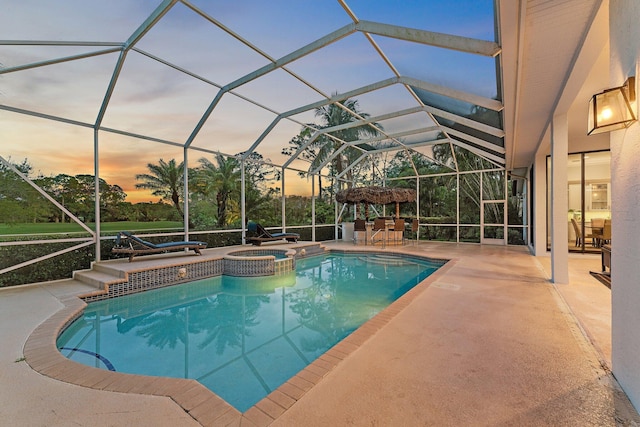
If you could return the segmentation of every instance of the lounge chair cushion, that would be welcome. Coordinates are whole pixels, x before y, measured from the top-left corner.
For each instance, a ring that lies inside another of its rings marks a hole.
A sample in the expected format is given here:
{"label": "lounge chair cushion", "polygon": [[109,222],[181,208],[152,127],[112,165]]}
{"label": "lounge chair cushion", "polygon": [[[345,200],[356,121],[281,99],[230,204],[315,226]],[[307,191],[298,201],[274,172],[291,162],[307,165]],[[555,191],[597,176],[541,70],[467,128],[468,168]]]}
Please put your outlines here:
{"label": "lounge chair cushion", "polygon": [[[197,255],[201,255],[200,249],[206,249],[208,243],[200,241],[183,241],[155,244],[139,238],[126,231],[120,231],[116,237],[115,247],[111,249],[113,253],[123,253],[129,255],[130,263],[136,255],[158,253],[188,249],[193,250]],[[123,239],[127,239],[128,245],[123,244]]]}
{"label": "lounge chair cushion", "polygon": [[285,239],[289,242],[297,242],[300,237],[299,233],[271,233],[267,230],[260,224],[253,221],[248,221],[247,227],[249,232],[257,234],[257,236],[248,236],[245,242],[254,244],[259,246],[262,242],[271,241],[275,241]]}

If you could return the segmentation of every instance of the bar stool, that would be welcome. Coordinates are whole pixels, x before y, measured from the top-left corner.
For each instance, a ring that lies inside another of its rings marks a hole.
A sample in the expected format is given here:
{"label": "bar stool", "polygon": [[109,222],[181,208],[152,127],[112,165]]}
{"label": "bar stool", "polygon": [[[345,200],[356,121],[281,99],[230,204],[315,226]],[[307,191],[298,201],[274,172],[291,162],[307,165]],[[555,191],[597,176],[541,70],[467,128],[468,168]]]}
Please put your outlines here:
{"label": "bar stool", "polygon": [[366,221],[363,219],[355,219],[354,224],[354,235],[353,240],[354,244],[356,244],[361,240],[358,235],[362,234],[364,237],[364,242],[365,246],[367,243],[366,234],[367,234],[366,225]]}
{"label": "bar stool", "polygon": [[[385,248],[386,236],[386,222],[384,218],[375,218],[373,226],[373,232],[371,237],[371,241],[374,246],[377,241],[382,241],[382,247]],[[381,237],[375,238],[380,235],[382,235],[382,239]]]}

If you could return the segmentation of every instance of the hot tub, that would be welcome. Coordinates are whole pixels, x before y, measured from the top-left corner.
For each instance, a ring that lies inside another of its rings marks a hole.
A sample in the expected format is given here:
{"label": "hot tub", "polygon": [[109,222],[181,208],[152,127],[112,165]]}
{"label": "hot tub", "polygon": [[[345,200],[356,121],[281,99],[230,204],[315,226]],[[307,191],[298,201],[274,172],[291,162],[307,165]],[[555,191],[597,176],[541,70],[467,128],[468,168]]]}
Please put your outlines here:
{"label": "hot tub", "polygon": [[275,249],[248,249],[231,252],[224,256],[224,274],[229,276],[244,277],[249,277],[279,275],[288,273],[295,270],[295,250]]}

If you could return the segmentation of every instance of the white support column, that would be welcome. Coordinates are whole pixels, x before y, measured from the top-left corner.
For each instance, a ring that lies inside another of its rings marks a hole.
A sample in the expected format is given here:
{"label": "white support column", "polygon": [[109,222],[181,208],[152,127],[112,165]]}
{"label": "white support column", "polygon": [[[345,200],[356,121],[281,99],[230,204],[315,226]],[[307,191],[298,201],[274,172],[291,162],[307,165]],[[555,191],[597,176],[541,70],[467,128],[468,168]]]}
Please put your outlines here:
{"label": "white support column", "polygon": [[551,218],[550,222],[551,230],[551,260],[552,282],[563,284],[569,283],[568,260],[568,188],[567,184],[568,146],[568,119],[567,114],[559,114],[553,117],[551,128]]}
{"label": "white support column", "polygon": [[187,242],[189,239],[189,188],[188,184],[189,180],[188,171],[188,148],[185,147],[183,150],[183,209],[184,217],[183,219],[184,237]]}
{"label": "white support column", "polygon": [[101,222],[100,199],[99,172],[99,137],[97,128],[94,128],[94,171],[95,211],[95,261],[98,262],[101,260]]}
{"label": "white support column", "polygon": [[[338,241],[338,223],[339,217],[342,213],[340,212],[339,214],[338,203],[334,198],[334,240]],[[333,183],[334,189],[334,194],[338,191],[339,187],[339,186],[336,180],[335,179]]]}
{"label": "white support column", "polygon": [[[530,230],[532,225],[531,222],[532,215],[530,210],[531,206],[528,205],[530,198],[530,179],[526,178],[523,183],[522,193],[523,203],[523,223],[524,227],[522,231],[522,237],[527,244],[530,244]],[[528,168],[524,176],[530,177]]]}
{"label": "white support column", "polygon": [[[534,190],[532,194],[534,210],[533,221],[535,221],[533,234],[534,256],[547,256],[547,208],[547,158],[545,150],[539,149],[536,155],[534,167],[534,182],[532,183]],[[548,138],[548,134],[544,137]]]}
{"label": "white support column", "polygon": [[[420,215],[420,178],[416,176],[416,218],[418,219],[418,223],[419,225]],[[419,240],[419,227],[418,225],[418,229],[416,232],[416,242],[420,241]]]}
{"label": "white support column", "polygon": [[286,232],[286,213],[285,208],[286,210],[285,201],[285,169],[284,166],[281,170],[281,192],[282,196],[281,203],[281,222],[282,232]]}
{"label": "white support column", "polygon": [[246,242],[246,190],[245,179],[246,181],[245,172],[245,167],[246,163],[244,157],[241,161],[241,201],[240,205],[241,209],[241,224],[242,231],[241,235],[243,245]]}
{"label": "white support column", "polygon": [[460,175],[458,172],[456,175],[456,196],[457,194],[456,201],[456,242],[460,244]]}
{"label": "white support column", "polygon": [[315,186],[315,175],[311,175],[312,187],[312,193],[311,198],[312,196],[312,242],[316,242],[316,216],[315,207],[316,203]]}
{"label": "white support column", "polygon": [[503,227],[504,245],[509,245],[508,235],[509,237],[509,230],[508,226],[509,222],[508,209],[508,205],[507,201],[509,196],[508,195],[508,175],[506,171],[504,171],[504,185],[503,192],[504,196],[503,209]]}

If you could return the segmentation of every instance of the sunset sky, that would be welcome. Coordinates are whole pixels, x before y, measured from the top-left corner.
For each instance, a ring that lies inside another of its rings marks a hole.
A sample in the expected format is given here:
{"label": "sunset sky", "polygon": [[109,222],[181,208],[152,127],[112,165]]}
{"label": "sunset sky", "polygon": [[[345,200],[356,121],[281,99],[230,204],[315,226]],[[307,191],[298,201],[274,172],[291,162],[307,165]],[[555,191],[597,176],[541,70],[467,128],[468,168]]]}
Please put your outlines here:
{"label": "sunset sky", "polygon": [[[114,47],[107,44],[66,46],[10,44],[5,41],[34,40],[109,42],[121,43],[127,40],[161,2],[133,0],[98,1],[88,0],[24,0],[3,2],[0,18],[0,66],[10,68],[54,59],[94,53],[86,58],[0,74],[0,106],[25,110],[93,125],[97,118],[120,52],[101,53]],[[265,56],[244,45],[179,2],[134,47],[199,76],[199,80],[136,51],[129,51],[102,123],[104,127],[160,139],[180,145],[185,142],[220,88],[270,62]],[[313,85],[321,94],[279,69],[225,94],[191,146],[232,155],[250,148],[278,114],[318,101],[335,92],[341,93],[389,78],[394,75],[361,32],[357,32],[286,66],[289,70]],[[352,22],[338,1],[260,0],[223,1],[195,0],[190,3],[226,26],[270,58],[280,58]],[[18,163],[27,158],[37,174],[93,174],[94,133],[93,129],[16,113],[0,108],[0,156]],[[355,0],[346,2],[359,19],[494,41],[492,0],[427,1],[423,0]],[[496,96],[494,60],[380,37],[373,38],[403,75],[490,97]],[[183,148],[103,131],[99,132],[100,176],[111,184],[119,184],[128,195],[128,202],[157,201],[157,197],[135,189],[135,174],[145,173],[147,163],[183,158]],[[362,111],[374,116],[391,111],[415,106],[415,101],[400,84],[357,97]],[[257,151],[278,165],[288,160],[280,151],[300,130],[300,124],[283,119],[262,142]],[[292,173],[286,179],[288,194],[311,194],[311,184]],[[403,127],[402,120],[425,120],[411,116],[383,124],[388,131]],[[196,166],[199,158],[213,154],[189,150],[189,166]],[[300,123],[316,122],[312,111],[293,117]],[[300,160],[291,165],[304,170],[309,166]],[[468,67],[474,68],[474,80],[468,79]]]}

